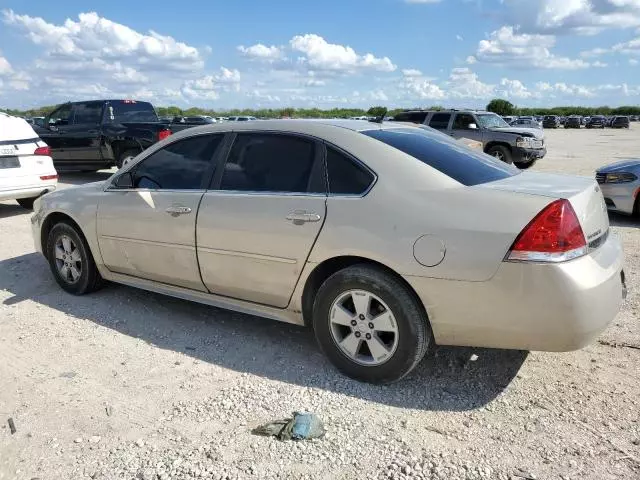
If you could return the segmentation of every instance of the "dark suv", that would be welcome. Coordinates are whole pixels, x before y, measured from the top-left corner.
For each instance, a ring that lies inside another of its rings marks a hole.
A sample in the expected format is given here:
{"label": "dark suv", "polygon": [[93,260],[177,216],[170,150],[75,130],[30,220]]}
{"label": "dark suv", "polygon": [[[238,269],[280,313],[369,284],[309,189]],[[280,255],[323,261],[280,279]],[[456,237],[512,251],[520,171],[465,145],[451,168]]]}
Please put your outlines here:
{"label": "dark suv", "polygon": [[576,128],[580,129],[582,124],[582,119],[580,116],[574,115],[567,118],[564,124],[564,128],[566,129],[571,128]]}
{"label": "dark suv", "polygon": [[587,122],[586,127],[587,129],[596,128],[600,128],[604,129],[606,125],[607,121],[607,119],[603,116],[599,115],[595,115],[590,117],[589,121]]}
{"label": "dark suv", "polygon": [[526,169],[545,156],[546,152],[543,132],[537,128],[522,128],[511,126],[495,113],[480,111],[464,110],[431,111],[413,110],[398,113],[393,120],[397,122],[408,122],[427,125],[448,135],[455,138],[465,138],[482,142],[484,152],[493,156],[507,163],[514,163],[518,168]]}
{"label": "dark suv", "polygon": [[548,115],[544,117],[543,122],[543,128],[559,128],[561,124],[560,119],[558,116],[552,115]]}
{"label": "dark suv", "polygon": [[611,123],[611,128],[630,128],[630,124],[629,117],[625,116],[618,116],[614,117]]}

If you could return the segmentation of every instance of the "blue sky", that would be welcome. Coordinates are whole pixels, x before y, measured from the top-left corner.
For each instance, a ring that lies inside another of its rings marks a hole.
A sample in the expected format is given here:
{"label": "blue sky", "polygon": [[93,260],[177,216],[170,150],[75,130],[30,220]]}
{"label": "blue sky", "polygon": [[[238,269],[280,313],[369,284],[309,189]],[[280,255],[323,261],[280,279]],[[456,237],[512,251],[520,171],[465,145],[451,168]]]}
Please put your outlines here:
{"label": "blue sky", "polygon": [[319,3],[296,0],[258,0],[162,2],[133,7],[138,2],[114,0],[108,2],[0,0],[0,107],[29,107],[80,99],[114,97],[147,99],[158,105],[201,106],[216,108],[247,107],[367,107],[380,104],[392,107],[443,105],[454,107],[479,107],[497,95],[523,106],[640,104],[640,0],[325,0]]}

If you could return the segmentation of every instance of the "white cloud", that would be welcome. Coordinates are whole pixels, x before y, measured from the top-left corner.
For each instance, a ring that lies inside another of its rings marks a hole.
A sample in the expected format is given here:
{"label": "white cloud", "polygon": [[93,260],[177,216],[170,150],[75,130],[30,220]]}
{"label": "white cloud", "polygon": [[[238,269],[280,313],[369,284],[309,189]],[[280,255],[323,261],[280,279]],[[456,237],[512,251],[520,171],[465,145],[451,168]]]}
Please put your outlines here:
{"label": "white cloud", "polygon": [[461,35],[457,34],[456,37],[457,40],[459,41],[463,41],[463,37]]}
{"label": "white cloud", "polygon": [[249,58],[263,61],[272,62],[281,59],[283,56],[283,52],[279,47],[273,46],[267,46],[259,43],[248,47],[240,46],[236,47],[240,53]]}
{"label": "white cloud", "polygon": [[42,46],[51,57],[75,58],[79,61],[94,58],[114,61],[118,60],[137,65],[143,69],[151,69],[161,66],[166,70],[189,70],[202,68],[203,62],[200,52],[196,48],[175,40],[174,38],[151,31],[147,34],[142,34],[126,26],[104,18],[93,12],[79,14],[77,22],[69,18],[61,25],[54,25],[41,18],[15,14],[12,10],[3,10],[3,23],[22,29],[34,44]]}
{"label": "white cloud", "polygon": [[536,89],[541,92],[554,98],[557,96],[554,94],[560,94],[566,97],[594,97],[593,89],[583,85],[569,84],[563,83],[561,82],[553,84],[546,82],[538,82],[536,85]]}
{"label": "white cloud", "polygon": [[479,80],[479,76],[467,68],[454,68],[451,72],[449,79],[446,83],[446,90],[451,97],[458,98],[487,98],[493,95],[494,89],[493,85],[486,84]]}
{"label": "white cloud", "polygon": [[539,92],[532,92],[519,80],[514,80],[502,78],[499,85],[496,89],[496,94],[499,96],[503,96],[512,99],[510,98],[526,99],[540,96]]}
{"label": "white cloud", "polygon": [[9,62],[0,53],[0,76],[8,75],[9,74],[13,72],[13,69]]}
{"label": "white cloud", "polygon": [[628,60],[629,65],[634,66],[638,65],[639,61],[636,59],[632,58]]}
{"label": "white cloud", "polygon": [[520,25],[523,30],[529,32],[564,34],[570,33],[585,34],[594,34],[609,28],[615,29],[636,27],[640,26],[640,0],[540,0],[536,1],[526,0],[503,0],[504,5],[508,8],[508,15],[515,25]]}
{"label": "white cloud", "polygon": [[405,77],[417,77],[422,76],[422,72],[420,70],[414,69],[404,69],[403,68],[402,73]]}
{"label": "white cloud", "polygon": [[352,47],[329,43],[319,35],[311,34],[294,36],[289,42],[291,49],[304,54],[298,61],[316,70],[350,73],[354,73],[358,71],[372,70],[386,72],[392,72],[397,68],[388,57],[379,58],[370,53],[358,55]]}
{"label": "white cloud", "polygon": [[467,58],[467,63],[473,64],[477,61],[487,63],[513,66],[521,68],[571,69],[569,70],[588,68],[591,64],[581,59],[572,59],[554,55],[550,50],[555,44],[555,37],[551,35],[525,34],[517,33],[512,26],[504,26],[492,32],[488,39],[479,42],[475,56]]}
{"label": "white cloud", "polygon": [[241,73],[237,70],[231,70],[221,66],[220,73],[213,75],[207,75],[194,80],[188,80],[184,82],[181,88],[181,94],[188,99],[195,99],[216,100],[220,98],[220,91],[239,91],[239,86],[241,79]]}

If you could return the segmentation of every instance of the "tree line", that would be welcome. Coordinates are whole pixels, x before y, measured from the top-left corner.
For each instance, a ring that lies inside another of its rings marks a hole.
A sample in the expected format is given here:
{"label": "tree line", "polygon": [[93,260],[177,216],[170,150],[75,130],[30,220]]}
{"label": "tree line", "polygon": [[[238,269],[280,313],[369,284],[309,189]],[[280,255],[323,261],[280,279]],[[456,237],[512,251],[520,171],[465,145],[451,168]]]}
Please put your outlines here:
{"label": "tree line", "polygon": [[[194,107],[184,109],[177,106],[168,106],[166,107],[155,107],[158,115],[164,117],[208,115],[214,117],[243,116],[253,116],[260,118],[344,118],[359,116],[376,116],[385,115],[392,116],[406,109],[397,108],[388,110],[382,106],[375,106],[368,109],[350,108],[321,109],[315,108],[296,108],[290,107],[278,109],[237,109],[223,110]],[[640,115],[640,106],[628,106],[612,107],[606,106],[594,107],[572,106],[562,106],[546,108],[534,107],[518,107],[504,99],[494,99],[485,108],[500,115],[554,115],[565,116],[574,114],[584,116],[597,115]],[[26,117],[46,116],[56,108],[56,104],[27,110],[0,108],[0,110],[9,114]],[[444,106],[432,106],[430,107],[417,107],[414,109],[445,110]]]}

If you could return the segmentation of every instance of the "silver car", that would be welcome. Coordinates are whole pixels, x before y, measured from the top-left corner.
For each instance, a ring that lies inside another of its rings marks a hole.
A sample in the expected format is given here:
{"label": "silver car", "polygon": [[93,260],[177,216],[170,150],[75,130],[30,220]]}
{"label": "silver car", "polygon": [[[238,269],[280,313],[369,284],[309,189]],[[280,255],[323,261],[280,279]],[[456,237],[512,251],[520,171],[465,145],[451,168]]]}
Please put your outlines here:
{"label": "silver car", "polygon": [[640,177],[640,160],[628,160],[611,164],[601,168],[596,173],[596,180],[600,185],[608,210],[630,215],[640,213],[639,209]]}
{"label": "silver car", "polygon": [[47,194],[36,202],[32,223],[35,246],[46,258],[60,287],[77,296],[97,289],[107,280],[215,306],[312,327],[320,347],[342,373],[362,381],[382,383],[398,380],[412,370],[435,344],[554,351],[576,350],[593,341],[616,316],[624,296],[623,256],[619,239],[611,234],[601,191],[593,179],[524,172],[442,135],[415,127],[350,120],[278,120],[209,125],[185,130],[151,147],[108,180]]}

